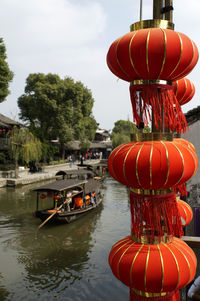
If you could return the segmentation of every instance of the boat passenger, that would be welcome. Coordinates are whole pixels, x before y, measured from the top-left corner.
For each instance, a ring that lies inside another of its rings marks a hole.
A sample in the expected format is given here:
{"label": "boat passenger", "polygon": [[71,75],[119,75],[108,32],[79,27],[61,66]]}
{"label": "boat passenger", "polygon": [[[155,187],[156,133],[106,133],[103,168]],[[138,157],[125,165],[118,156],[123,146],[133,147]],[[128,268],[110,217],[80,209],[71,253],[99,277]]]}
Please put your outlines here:
{"label": "boat passenger", "polygon": [[86,206],[89,205],[91,200],[90,199],[90,195],[89,194],[85,195],[85,199],[84,197],[85,200],[85,204]]}
{"label": "boat passenger", "polygon": [[92,193],[91,198],[91,202],[92,206],[96,206],[96,204]]}
{"label": "boat passenger", "polygon": [[93,191],[92,194],[95,204],[96,204],[96,198],[95,191]]}
{"label": "boat passenger", "polygon": [[70,209],[70,205],[72,202],[72,193],[70,192],[69,191],[66,195],[66,202],[67,200],[65,208],[69,213]]}
{"label": "boat passenger", "polygon": [[83,201],[82,197],[78,196],[79,197],[75,197],[74,200],[76,208],[79,209],[83,208]]}

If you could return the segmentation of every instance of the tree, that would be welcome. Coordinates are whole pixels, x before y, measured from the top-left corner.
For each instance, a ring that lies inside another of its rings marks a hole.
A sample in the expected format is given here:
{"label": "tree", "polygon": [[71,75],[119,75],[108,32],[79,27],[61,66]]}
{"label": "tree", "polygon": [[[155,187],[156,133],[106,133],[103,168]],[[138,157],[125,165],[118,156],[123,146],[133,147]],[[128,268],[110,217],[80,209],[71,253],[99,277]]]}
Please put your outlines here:
{"label": "tree", "polygon": [[[115,122],[114,127],[111,134],[112,145],[114,148],[121,144],[132,141],[131,140],[131,134],[135,134],[135,133],[139,132],[139,131],[136,125],[132,122],[128,120],[127,121],[123,120],[118,120],[120,121]],[[145,127],[143,131],[144,133],[150,132],[150,128],[149,127]]]}
{"label": "tree", "polygon": [[17,179],[18,175],[18,166],[19,160],[28,163],[31,161],[38,161],[41,157],[41,144],[39,140],[30,132],[27,129],[23,128],[14,127],[12,131],[8,136],[8,148],[10,156],[14,161],[15,165],[15,176]]}
{"label": "tree", "polygon": [[18,105],[20,109],[20,118],[24,121],[28,121],[30,124],[30,130],[38,137],[43,140],[50,140],[54,137],[58,138],[61,145],[61,151],[63,159],[65,155],[65,145],[74,140],[74,139],[82,141],[87,140],[92,141],[94,138],[95,132],[97,128],[97,124],[92,114],[92,110],[94,102],[91,91],[80,82],[74,82],[73,78],[67,77],[62,80],[57,74],[46,74],[38,73],[36,74],[30,74],[26,81],[25,93],[18,99]]}
{"label": "tree", "polygon": [[14,75],[12,71],[10,70],[7,62],[6,61],[7,58],[6,53],[6,48],[2,38],[0,38],[0,103],[4,101],[8,95],[9,93],[9,84],[12,80]]}

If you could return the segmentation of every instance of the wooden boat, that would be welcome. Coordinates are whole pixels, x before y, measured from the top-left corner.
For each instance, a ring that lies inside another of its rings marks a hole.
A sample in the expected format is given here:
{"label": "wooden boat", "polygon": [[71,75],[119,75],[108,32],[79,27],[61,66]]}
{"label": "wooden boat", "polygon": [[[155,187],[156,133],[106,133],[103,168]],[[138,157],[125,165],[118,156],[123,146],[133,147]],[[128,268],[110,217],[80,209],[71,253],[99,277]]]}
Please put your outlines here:
{"label": "wooden boat", "polygon": [[95,172],[89,169],[83,168],[84,169],[65,170],[61,170],[56,173],[56,177],[62,177],[62,179],[78,178],[79,179],[90,179],[92,178],[96,180],[103,181],[104,179],[104,177],[102,176],[100,176],[94,173]]}
{"label": "wooden boat", "polygon": [[[85,215],[94,210],[102,203],[103,197],[100,192],[100,182],[96,180],[92,179],[85,180],[75,179],[64,179],[62,180],[58,180],[52,183],[49,183],[38,188],[33,190],[37,192],[37,202],[36,207],[35,216],[39,218],[43,221],[48,222],[70,223],[75,220]],[[49,204],[47,208],[45,206]]]}

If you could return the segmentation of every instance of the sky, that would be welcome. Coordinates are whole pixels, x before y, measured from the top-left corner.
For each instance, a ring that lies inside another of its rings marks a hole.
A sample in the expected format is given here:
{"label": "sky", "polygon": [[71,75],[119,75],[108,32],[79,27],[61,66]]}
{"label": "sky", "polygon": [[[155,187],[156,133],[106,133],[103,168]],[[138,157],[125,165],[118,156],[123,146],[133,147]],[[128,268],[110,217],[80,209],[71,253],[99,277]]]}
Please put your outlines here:
{"label": "sky", "polygon": [[[106,64],[106,55],[112,42],[129,31],[129,26],[140,19],[140,0],[0,0],[0,35],[4,40],[7,51],[7,61],[10,68],[14,73],[14,78],[10,86],[10,93],[6,100],[0,104],[0,113],[5,115],[15,120],[19,120],[17,100],[24,92],[27,77],[31,73],[50,73],[57,74],[62,78],[70,76],[76,81],[80,81],[91,90],[94,100],[93,114],[100,128],[110,130],[114,127],[114,123],[118,120],[132,120],[132,112],[129,94],[129,83],[119,79],[111,73]],[[199,48],[200,42],[200,0],[173,0],[174,9],[173,18],[176,31],[184,33],[194,41]],[[200,73],[200,61],[187,77],[194,83],[196,90],[195,95],[191,101],[182,107],[184,113],[199,105],[200,89],[199,85]],[[143,12],[142,19],[152,19],[152,10],[153,0],[143,0]]]}

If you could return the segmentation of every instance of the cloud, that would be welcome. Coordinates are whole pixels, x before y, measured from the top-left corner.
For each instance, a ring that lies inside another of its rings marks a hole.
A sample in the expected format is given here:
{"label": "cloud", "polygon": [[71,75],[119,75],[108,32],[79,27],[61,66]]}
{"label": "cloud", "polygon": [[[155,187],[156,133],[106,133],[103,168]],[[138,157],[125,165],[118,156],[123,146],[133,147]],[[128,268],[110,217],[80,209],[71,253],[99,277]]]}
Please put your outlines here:
{"label": "cloud", "polygon": [[[101,127],[111,129],[116,120],[130,118],[132,121],[132,111],[130,101],[128,83],[117,79],[108,69],[106,62],[106,55],[109,47],[114,40],[129,31],[129,25],[140,20],[139,15],[140,2],[131,0],[109,0],[1,0],[0,7],[0,19],[1,35],[4,39],[6,45],[9,65],[15,76],[10,88],[11,94],[5,102],[0,105],[0,112],[11,117],[16,116],[17,106],[17,98],[23,93],[27,76],[31,73],[44,72],[58,73],[60,77],[68,76],[81,81],[92,91],[95,100],[94,109],[94,114]],[[200,38],[198,30],[200,23],[199,13],[200,5],[200,0],[180,1],[174,1],[174,16],[175,30],[184,33],[194,40],[198,47],[200,43]],[[199,63],[187,77],[192,80],[196,88],[196,93],[193,100],[182,109],[185,112],[198,104],[200,90],[198,83],[199,79]],[[152,19],[152,8],[153,0],[143,0],[143,19]]]}
{"label": "cloud", "polygon": [[[93,45],[105,28],[106,19],[102,8],[99,3],[94,2],[83,5],[77,4],[64,0],[14,0],[3,0],[1,4],[0,21],[1,29],[1,34],[5,39],[7,46],[9,56],[9,60],[18,55],[27,57],[39,54],[51,54],[55,55],[58,51],[58,56],[61,52],[66,55],[73,49],[79,48],[89,44]],[[11,12],[9,15],[4,12]]]}
{"label": "cloud", "polygon": [[89,84],[89,79],[94,75],[94,70],[97,70],[97,74],[102,72],[101,63],[104,53],[104,47],[100,45],[106,25],[106,15],[100,3],[93,1],[87,1],[81,4],[75,1],[61,0],[1,0],[0,19],[1,35],[4,39],[7,50],[8,62],[11,69],[16,74],[10,88],[12,93],[8,98],[8,100],[0,105],[0,109],[4,112],[6,110],[10,116],[11,107],[17,109],[17,99],[23,92],[25,84],[25,78],[32,72],[56,73],[62,77],[71,76],[76,80],[80,80],[84,83],[86,77]]}

